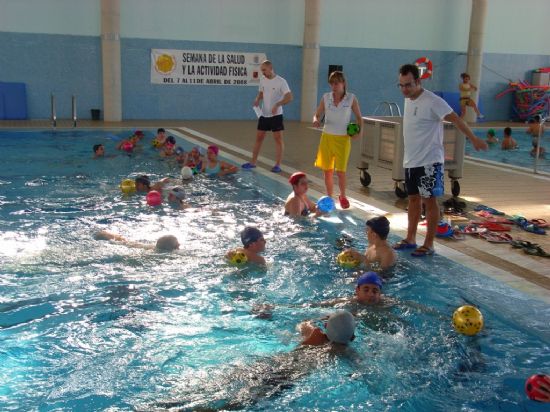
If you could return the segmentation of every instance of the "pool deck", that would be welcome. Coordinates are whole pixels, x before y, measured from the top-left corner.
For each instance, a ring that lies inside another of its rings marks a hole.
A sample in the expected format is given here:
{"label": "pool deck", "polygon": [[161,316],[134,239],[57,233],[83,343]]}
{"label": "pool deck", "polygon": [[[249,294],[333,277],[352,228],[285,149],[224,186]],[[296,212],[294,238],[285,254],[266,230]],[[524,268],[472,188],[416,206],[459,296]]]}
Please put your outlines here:
{"label": "pool deck", "polygon": [[[461,193],[459,197],[467,203],[468,218],[479,219],[471,213],[476,204],[483,204],[502,211],[509,216],[519,214],[529,218],[541,218],[550,222],[550,177],[482,164],[474,161],[466,160],[464,166],[464,177],[460,179]],[[526,292],[550,304],[550,259],[527,254],[506,244],[494,244],[468,235],[465,241],[436,239],[437,252],[487,275],[500,280],[515,288]],[[255,138],[256,121],[153,121],[127,121],[115,123],[83,120],[78,123],[79,128],[154,128],[161,127],[173,129],[204,144],[214,139],[221,147],[222,155],[226,153],[248,161]],[[405,235],[407,220],[406,213],[407,201],[396,197],[390,170],[370,165],[368,172],[373,180],[367,189],[359,182],[359,171],[355,168],[360,162],[360,145],[357,140],[353,145],[348,170],[348,197],[352,198],[352,208],[363,209],[363,213],[372,214],[375,209],[379,213],[384,212],[391,221],[392,232],[401,235]],[[320,133],[305,123],[286,121],[284,138],[285,146],[282,177],[286,177],[294,171],[299,170],[306,172],[312,181],[311,188],[323,193],[324,189],[322,172],[313,166]],[[514,239],[521,239],[537,243],[550,254],[550,229],[548,235],[537,235],[523,231],[514,225],[510,233]],[[275,149],[272,138],[268,133],[261,151],[258,166],[269,170],[273,165]],[[0,121],[0,128],[51,128],[50,121]],[[507,125],[524,128],[523,124],[487,123],[482,126],[503,127]],[[68,128],[73,125],[71,121],[58,121],[58,128]],[[452,224],[459,224],[465,221],[452,220]],[[424,230],[419,225],[419,235]],[[442,201],[451,195],[445,194]],[[114,149],[107,147],[107,153]],[[450,185],[446,178],[447,190]]]}

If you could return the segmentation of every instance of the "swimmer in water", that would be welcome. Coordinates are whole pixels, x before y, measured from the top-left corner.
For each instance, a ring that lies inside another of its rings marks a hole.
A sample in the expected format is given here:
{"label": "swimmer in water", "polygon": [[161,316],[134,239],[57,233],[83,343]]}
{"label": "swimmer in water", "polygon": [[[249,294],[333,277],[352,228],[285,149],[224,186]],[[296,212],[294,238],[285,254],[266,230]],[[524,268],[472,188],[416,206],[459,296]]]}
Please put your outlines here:
{"label": "swimmer in water", "polygon": [[265,266],[266,264],[265,258],[260,255],[265,249],[266,242],[262,233],[260,230],[254,227],[248,226],[240,234],[243,247],[230,251],[226,254],[226,258],[230,260],[238,252],[244,253],[248,261],[260,265]]}
{"label": "swimmer in water", "polygon": [[175,236],[171,235],[164,235],[157,239],[155,245],[146,244],[138,242],[131,241],[120,235],[104,230],[102,230],[97,232],[94,236],[94,240],[110,240],[121,243],[129,247],[140,248],[146,249],[155,250],[159,252],[170,252],[179,249],[180,245],[178,240]]}
{"label": "swimmer in water", "polygon": [[384,216],[367,219],[366,226],[366,231],[368,242],[368,246],[364,255],[353,249],[349,249],[350,254],[354,259],[359,261],[367,268],[371,270],[381,271],[386,270],[394,266],[397,260],[397,255],[393,248],[387,241],[390,229],[390,221]]}
{"label": "swimmer in water", "polygon": [[164,178],[159,181],[152,184],[149,179],[148,175],[141,175],[134,179],[137,193],[147,193],[153,190],[157,191],[161,194],[165,185],[169,182],[170,178]]}
{"label": "swimmer in water", "polygon": [[218,156],[219,150],[218,146],[214,145],[209,145],[207,151],[207,159],[202,162],[201,172],[206,174],[208,176],[216,176],[220,177],[229,174],[235,173],[239,170],[237,167],[226,162],[218,160]]}
{"label": "swimmer in water", "polygon": [[[300,334],[300,343],[294,350],[264,359],[247,365],[229,368],[218,367],[203,381],[193,388],[178,388],[177,400],[158,403],[154,407],[168,408],[180,408],[176,410],[236,410],[248,408],[263,400],[271,400],[292,388],[297,381],[308,376],[314,371],[334,364],[336,359],[343,358],[353,359],[358,356],[348,345],[354,340],[356,323],[352,314],[346,311],[336,311],[323,319],[319,325],[313,321],[301,322],[296,328]],[[197,393],[202,394],[197,401]]]}
{"label": "swimmer in water", "polygon": [[308,188],[308,180],[305,173],[300,171],[292,174],[288,180],[292,187],[292,193],[287,198],[285,204],[285,210],[284,214],[289,216],[296,217],[300,216],[305,217],[313,214],[316,216],[321,214],[317,212],[316,204],[308,198],[307,194]]}

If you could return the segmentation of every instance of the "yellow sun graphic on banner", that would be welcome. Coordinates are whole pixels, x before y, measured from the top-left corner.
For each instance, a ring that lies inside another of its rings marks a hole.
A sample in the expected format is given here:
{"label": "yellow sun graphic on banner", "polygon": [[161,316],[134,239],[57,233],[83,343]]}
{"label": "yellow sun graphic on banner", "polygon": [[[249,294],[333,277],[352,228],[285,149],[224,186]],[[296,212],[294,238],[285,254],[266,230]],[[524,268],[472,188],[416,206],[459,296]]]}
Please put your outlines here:
{"label": "yellow sun graphic on banner", "polygon": [[176,60],[174,56],[167,54],[162,54],[156,58],[155,64],[155,68],[159,73],[164,74],[169,74],[175,69],[176,65]]}

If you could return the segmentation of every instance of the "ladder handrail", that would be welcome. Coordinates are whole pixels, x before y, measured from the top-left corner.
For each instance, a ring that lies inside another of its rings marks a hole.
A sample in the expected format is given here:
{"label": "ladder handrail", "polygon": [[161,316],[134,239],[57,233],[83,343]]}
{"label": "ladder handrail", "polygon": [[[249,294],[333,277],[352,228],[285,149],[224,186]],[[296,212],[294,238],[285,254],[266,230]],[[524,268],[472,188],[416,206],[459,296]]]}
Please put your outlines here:
{"label": "ladder handrail", "polygon": [[401,111],[399,105],[395,102],[390,102],[389,104],[391,109],[392,105],[396,107],[398,115],[400,116],[398,117],[402,117]]}
{"label": "ladder handrail", "polygon": [[397,114],[401,117],[401,112],[398,104],[395,102],[381,101],[376,107],[372,115],[376,115],[380,107],[387,107],[388,113],[389,111],[390,116],[395,116],[394,113],[393,107],[395,106]]}
{"label": "ladder handrail", "polygon": [[57,121],[56,110],[56,105],[55,96],[52,92],[51,97],[51,118],[52,126],[55,130]]}
{"label": "ladder handrail", "polygon": [[[51,93],[51,111],[50,118],[51,124],[53,129],[55,129],[57,125],[57,120],[56,101],[56,97],[54,93]],[[73,127],[77,128],[77,115],[76,100],[76,96],[72,94],[72,98],[71,105],[72,115]]]}
{"label": "ladder handrail", "polygon": [[73,126],[75,129],[77,125],[77,121],[76,102],[76,96],[74,95],[72,95],[72,114]]}

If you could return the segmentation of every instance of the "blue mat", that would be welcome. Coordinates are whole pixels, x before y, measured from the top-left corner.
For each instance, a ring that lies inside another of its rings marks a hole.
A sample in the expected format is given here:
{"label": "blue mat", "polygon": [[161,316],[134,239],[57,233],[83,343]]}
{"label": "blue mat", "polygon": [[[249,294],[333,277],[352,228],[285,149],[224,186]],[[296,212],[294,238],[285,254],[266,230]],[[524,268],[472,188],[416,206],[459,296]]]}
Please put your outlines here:
{"label": "blue mat", "polygon": [[[443,98],[459,116],[461,111],[459,99],[460,95],[459,92],[434,91],[435,94]],[[478,105],[479,110],[483,115],[483,105],[481,100],[479,100]]]}
{"label": "blue mat", "polygon": [[22,83],[14,83],[0,82],[0,119],[11,120],[25,120],[28,118],[27,109],[26,84]]}

